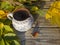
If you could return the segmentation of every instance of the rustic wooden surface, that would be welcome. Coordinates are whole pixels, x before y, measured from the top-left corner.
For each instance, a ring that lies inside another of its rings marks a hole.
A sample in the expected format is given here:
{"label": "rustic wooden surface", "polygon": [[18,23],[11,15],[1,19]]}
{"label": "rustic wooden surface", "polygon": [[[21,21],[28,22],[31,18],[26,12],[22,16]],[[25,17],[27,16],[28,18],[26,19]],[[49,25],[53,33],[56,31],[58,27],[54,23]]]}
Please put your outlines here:
{"label": "rustic wooden surface", "polygon": [[[21,45],[60,45],[60,28],[55,25],[51,25],[49,21],[47,21],[44,17],[40,17],[39,24],[39,26],[37,27],[35,27],[35,24],[33,25],[31,29],[26,32],[21,33],[21,32],[16,31],[18,36],[19,36],[19,37],[21,41]],[[36,38],[32,36],[32,32],[35,30],[39,31],[39,34],[37,38],[36,36]],[[49,8],[49,6],[51,2],[52,4],[51,0],[50,2],[47,2],[44,8]],[[49,5],[47,5],[48,3]],[[48,1],[49,0],[47,0],[47,1]]]}
{"label": "rustic wooden surface", "polygon": [[[56,26],[51,25],[51,24],[42,17],[42,20],[41,17],[39,21],[42,21],[39,23],[39,27],[34,27],[35,25],[29,30],[28,31],[24,33],[23,31],[23,33],[19,32],[17,34],[19,37],[22,43],[22,45],[60,45],[60,28]],[[32,32],[35,30],[39,31],[39,34],[37,38],[36,36],[36,38],[32,36]]]}

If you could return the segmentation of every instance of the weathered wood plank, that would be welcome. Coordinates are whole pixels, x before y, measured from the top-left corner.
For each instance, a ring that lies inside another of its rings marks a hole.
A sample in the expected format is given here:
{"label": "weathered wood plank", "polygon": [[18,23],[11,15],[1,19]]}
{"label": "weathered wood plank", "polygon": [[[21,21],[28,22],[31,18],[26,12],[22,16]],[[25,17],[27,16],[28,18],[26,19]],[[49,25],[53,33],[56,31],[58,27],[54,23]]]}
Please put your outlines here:
{"label": "weathered wood plank", "polygon": [[[40,31],[39,36],[37,38],[32,37],[32,35],[31,34],[33,30],[34,29],[30,30],[24,34],[26,34],[26,39],[27,41],[26,42],[27,44],[26,45],[30,44],[30,43],[35,44],[36,43],[36,45],[38,44],[39,45],[41,44],[41,45],[60,45],[60,28],[39,28]],[[30,43],[28,42],[30,40],[32,41]],[[38,41],[36,41],[36,40],[41,40],[38,42]],[[35,40],[33,41],[33,40]],[[35,41],[36,41],[36,42]],[[35,43],[34,43],[35,42]]]}

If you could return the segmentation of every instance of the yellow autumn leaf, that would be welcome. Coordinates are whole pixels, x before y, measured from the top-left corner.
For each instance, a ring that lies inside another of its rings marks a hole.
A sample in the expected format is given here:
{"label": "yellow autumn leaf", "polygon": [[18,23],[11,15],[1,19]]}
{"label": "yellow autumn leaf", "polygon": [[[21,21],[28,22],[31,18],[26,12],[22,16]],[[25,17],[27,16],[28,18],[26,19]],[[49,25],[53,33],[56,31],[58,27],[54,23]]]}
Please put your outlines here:
{"label": "yellow autumn leaf", "polygon": [[0,19],[6,19],[7,17],[7,13],[6,13],[2,10],[0,10]]}
{"label": "yellow autumn leaf", "polygon": [[59,13],[59,10],[55,8],[53,8],[51,12],[53,14]]}
{"label": "yellow autumn leaf", "polygon": [[57,1],[56,8],[59,8],[60,10],[60,1]]}
{"label": "yellow autumn leaf", "polygon": [[52,7],[59,8],[60,10],[60,1],[56,1],[52,3],[51,6]]}
{"label": "yellow autumn leaf", "polygon": [[48,19],[52,18],[52,16],[48,14],[47,15],[46,13],[45,18]]}
{"label": "yellow autumn leaf", "polygon": [[48,10],[46,15],[45,16],[46,19],[50,19],[51,23],[55,24],[60,25],[60,9],[59,11],[60,7],[60,1],[56,1],[54,2],[53,2],[51,6]]}
{"label": "yellow autumn leaf", "polygon": [[0,15],[4,14],[6,13],[2,10],[0,10]]}

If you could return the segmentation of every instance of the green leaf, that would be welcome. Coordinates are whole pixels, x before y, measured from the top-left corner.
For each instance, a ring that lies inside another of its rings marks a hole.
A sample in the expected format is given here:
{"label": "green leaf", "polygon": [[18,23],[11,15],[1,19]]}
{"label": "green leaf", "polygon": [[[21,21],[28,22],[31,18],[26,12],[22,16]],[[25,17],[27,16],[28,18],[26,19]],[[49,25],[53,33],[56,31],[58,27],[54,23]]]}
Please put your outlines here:
{"label": "green leaf", "polygon": [[2,35],[3,31],[4,24],[0,22],[0,37]]}
{"label": "green leaf", "polygon": [[8,33],[3,35],[6,36],[4,37],[9,36],[9,37],[12,36],[16,36],[16,34],[14,33]]}
{"label": "green leaf", "polygon": [[3,9],[6,10],[12,11],[14,8],[14,6],[10,5],[11,6],[5,6],[7,7]]}
{"label": "green leaf", "polygon": [[6,33],[8,34],[4,34],[4,39],[7,40],[15,40],[16,38],[16,34],[12,33]]}
{"label": "green leaf", "polygon": [[10,45],[9,42],[5,41],[6,45]]}
{"label": "green leaf", "polygon": [[10,21],[12,20],[6,19],[3,23],[6,25],[11,25],[12,22]]}
{"label": "green leaf", "polygon": [[3,2],[1,2],[1,7],[0,8],[4,10],[12,11],[14,8],[15,7],[11,5],[13,4],[11,4],[7,1]]}
{"label": "green leaf", "polygon": [[5,19],[0,19],[0,23],[1,21],[2,23],[5,22]]}
{"label": "green leaf", "polygon": [[45,13],[43,10],[40,10],[36,11],[39,15],[43,16]]}
{"label": "green leaf", "polygon": [[13,40],[11,43],[11,45],[20,45],[20,44],[17,40]]}
{"label": "green leaf", "polygon": [[8,4],[9,6],[9,2],[7,1],[3,2],[1,2],[1,9],[5,8]]}
{"label": "green leaf", "polygon": [[10,26],[6,25],[4,25],[5,32],[13,32],[13,30]]}
{"label": "green leaf", "polygon": [[22,3],[27,1],[25,0],[17,0]]}
{"label": "green leaf", "polygon": [[4,24],[0,22],[0,29],[3,29]]}
{"label": "green leaf", "polygon": [[0,29],[0,37],[2,35],[3,31],[4,30]]}
{"label": "green leaf", "polygon": [[15,44],[16,45],[20,45],[20,44],[17,40],[13,40]]}
{"label": "green leaf", "polygon": [[2,38],[0,35],[0,40],[1,42]]}
{"label": "green leaf", "polygon": [[0,45],[5,45],[3,38],[0,42]]}

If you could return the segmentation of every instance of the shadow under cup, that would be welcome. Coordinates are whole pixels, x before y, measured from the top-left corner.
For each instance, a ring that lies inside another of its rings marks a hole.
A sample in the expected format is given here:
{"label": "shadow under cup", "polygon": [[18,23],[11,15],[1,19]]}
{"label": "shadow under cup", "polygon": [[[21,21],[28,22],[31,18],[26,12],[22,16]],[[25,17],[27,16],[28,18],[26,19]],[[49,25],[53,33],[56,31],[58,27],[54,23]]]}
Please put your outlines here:
{"label": "shadow under cup", "polygon": [[25,20],[30,17],[29,13],[27,11],[23,10],[17,10],[19,11],[15,11],[13,14],[14,19],[19,20],[17,21],[21,21]]}

